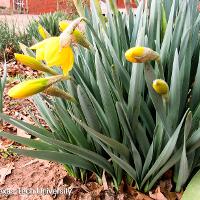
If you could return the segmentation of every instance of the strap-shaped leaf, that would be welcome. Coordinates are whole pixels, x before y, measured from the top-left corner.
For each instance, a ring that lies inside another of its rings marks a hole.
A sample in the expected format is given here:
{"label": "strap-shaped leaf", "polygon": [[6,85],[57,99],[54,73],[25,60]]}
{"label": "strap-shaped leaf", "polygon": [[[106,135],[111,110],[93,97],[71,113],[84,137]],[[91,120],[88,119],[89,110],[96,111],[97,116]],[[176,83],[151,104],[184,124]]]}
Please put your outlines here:
{"label": "strap-shaped leaf", "polygon": [[187,112],[186,112],[179,125],[176,129],[175,131],[167,143],[160,155],[157,159],[154,164],[148,172],[144,178],[141,185],[144,185],[145,183],[149,178],[151,176],[155,173],[165,164],[172,154],[174,150],[179,134],[186,115],[187,115]]}
{"label": "strap-shaped leaf", "polygon": [[74,154],[78,155],[84,159],[88,160],[93,163],[99,166],[104,169],[110,174],[114,177],[114,174],[113,169],[109,162],[103,157],[98,154],[78,146],[71,144],[58,140],[47,137],[41,134],[41,133],[37,128],[38,132],[34,130],[33,130],[28,126],[29,124],[19,120],[16,120],[3,114],[0,114],[0,117],[4,120],[30,133],[34,136],[39,138],[45,142],[50,143],[48,144],[54,145],[62,149],[64,149]]}
{"label": "strap-shaped leaf", "polygon": [[91,128],[84,123],[80,121],[82,120],[77,119],[72,113],[70,113],[73,119],[85,129],[98,143],[98,139],[99,140],[106,144],[114,150],[119,153],[123,156],[128,160],[129,156],[129,152],[128,148],[124,145],[115,140],[100,133]]}
{"label": "strap-shaped leaf", "polygon": [[17,149],[13,149],[13,151],[19,154],[22,154],[28,156],[37,158],[42,159],[59,162],[60,163],[72,165],[75,167],[78,167],[92,171],[96,171],[92,163],[91,163],[80,157],[76,155],[76,158],[75,160],[74,157],[75,155],[73,154],[62,152],[49,151],[41,150],[29,150]]}
{"label": "strap-shaped leaf", "polygon": [[11,134],[1,131],[0,134],[0,135],[16,142],[33,148],[41,150],[50,150],[50,151],[54,150],[54,151],[58,149],[56,146],[52,145],[49,144],[40,140],[38,140],[30,139],[18,136]]}
{"label": "strap-shaped leaf", "polygon": [[170,94],[169,106],[167,120],[168,124],[172,125],[171,126],[171,129],[172,131],[175,130],[179,115],[180,99],[181,94],[180,91],[181,87],[180,82],[180,77],[179,64],[179,60],[178,51],[176,50],[174,58],[173,69],[171,79],[170,92],[169,96]]}
{"label": "strap-shaped leaf", "polygon": [[184,193],[183,192],[182,200],[195,200],[200,199],[200,183],[199,185],[200,177],[200,171],[198,171],[194,176],[188,185]]}
{"label": "strap-shaped leaf", "polygon": [[166,118],[165,110],[164,109],[162,97],[155,92],[152,86],[153,80],[155,80],[156,79],[152,66],[148,64],[146,64],[144,69],[145,75],[145,77],[149,93],[149,94],[151,98],[155,108],[160,118],[161,119],[166,131],[169,136],[171,131],[167,123]]}
{"label": "strap-shaped leaf", "polygon": [[190,111],[186,119],[184,130],[183,147],[183,149],[181,157],[179,170],[178,177],[176,185],[176,191],[178,191],[179,192],[187,180],[189,175],[189,166],[188,159],[186,153],[186,141],[190,131],[192,122],[192,115]]}
{"label": "strap-shaped leaf", "polygon": [[97,83],[99,87],[102,100],[104,108],[104,112],[105,112],[108,123],[109,131],[110,131],[110,135],[113,139],[120,140],[120,131],[119,124],[115,107],[111,94],[109,85],[107,80],[105,76],[105,73],[103,69],[102,63],[101,63],[99,54],[96,54],[96,58],[95,60],[96,64],[97,76]]}

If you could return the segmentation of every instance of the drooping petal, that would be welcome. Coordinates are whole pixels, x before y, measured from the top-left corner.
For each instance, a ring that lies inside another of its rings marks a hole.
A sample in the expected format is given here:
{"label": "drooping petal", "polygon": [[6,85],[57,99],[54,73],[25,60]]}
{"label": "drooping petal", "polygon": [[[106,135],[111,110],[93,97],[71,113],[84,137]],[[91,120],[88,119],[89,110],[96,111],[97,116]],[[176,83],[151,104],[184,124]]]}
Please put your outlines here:
{"label": "drooping petal", "polygon": [[68,55],[67,56],[65,60],[64,58],[61,65],[63,71],[63,75],[64,73],[65,77],[72,68],[74,63],[74,55],[72,49],[69,47],[65,48],[64,49],[64,54]]}
{"label": "drooping petal", "polygon": [[40,47],[42,48],[38,48],[36,51],[36,59],[41,61],[45,59],[44,57],[45,53],[45,47]]}
{"label": "drooping petal", "polygon": [[60,37],[53,37],[49,38],[31,47],[34,49],[36,49],[36,59],[39,60],[44,60],[49,67],[56,66],[60,66],[63,70],[63,74],[66,75],[67,75],[70,70],[72,69],[74,61],[74,57],[72,49],[68,46],[61,48],[60,45]]}
{"label": "drooping petal", "polygon": [[50,39],[51,38],[48,38],[46,39],[31,46],[30,49],[35,50],[39,49],[40,48],[44,48],[46,44]]}

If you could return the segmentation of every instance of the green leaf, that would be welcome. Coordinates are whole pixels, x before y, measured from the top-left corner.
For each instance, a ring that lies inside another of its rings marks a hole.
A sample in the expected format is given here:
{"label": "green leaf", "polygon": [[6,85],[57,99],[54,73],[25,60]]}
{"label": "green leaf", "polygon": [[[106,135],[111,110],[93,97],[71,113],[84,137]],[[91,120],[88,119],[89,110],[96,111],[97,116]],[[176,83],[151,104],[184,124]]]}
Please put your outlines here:
{"label": "green leaf", "polygon": [[80,121],[82,120],[77,119],[71,112],[70,114],[74,120],[84,128],[98,143],[98,139],[99,140],[106,144],[114,150],[119,153],[123,156],[128,160],[129,156],[129,152],[128,148],[124,145],[115,140],[100,133],[91,128],[82,122]]}
{"label": "green leaf", "polygon": [[146,64],[144,69],[145,77],[149,93],[149,94],[151,98],[155,108],[160,118],[161,119],[166,131],[169,137],[171,131],[168,125],[166,120],[166,116],[163,104],[163,101],[162,97],[155,92],[152,86],[153,80],[155,80],[156,79],[152,66],[151,66],[148,64]]}
{"label": "green leaf", "polygon": [[178,51],[176,50],[174,58],[173,69],[171,79],[170,92],[169,96],[170,96],[169,102],[169,106],[167,120],[168,124],[172,125],[171,126],[171,130],[174,131],[176,127],[176,125],[178,121],[179,114],[180,100],[181,93],[180,92],[181,87],[180,82],[180,77],[179,64],[179,60]]}
{"label": "green leaf", "polygon": [[65,163],[72,165],[76,167],[78,167],[92,171],[96,171],[92,163],[91,163],[80,157],[76,155],[76,159],[74,159],[75,155],[73,154],[68,153],[51,151],[37,150],[27,150],[17,149],[13,149],[13,151],[19,154],[22,154],[28,156],[37,158],[42,159],[59,162],[60,163],[67,164]]}
{"label": "green leaf", "polygon": [[51,145],[47,143],[40,140],[29,139],[22,137],[11,134],[1,131],[0,134],[2,136],[21,144],[34,148],[41,150],[57,150],[57,147],[53,145]]}
{"label": "green leaf", "polygon": [[200,199],[200,183],[199,185],[200,179],[200,171],[198,171],[193,177],[189,184],[188,185],[184,193],[183,192],[182,200],[195,200]]}
{"label": "green leaf", "polygon": [[181,128],[184,121],[185,117],[187,114],[187,112],[186,112],[179,125],[176,129],[172,136],[171,137],[162,151],[157,159],[144,178],[142,182],[142,185],[144,185],[144,184],[149,178],[151,176],[155,173],[165,164],[172,154],[175,148],[180,131]]}
{"label": "green leaf", "polygon": [[100,60],[100,56],[97,54],[96,53],[96,58],[95,63],[96,61],[97,79],[97,83],[99,87],[102,100],[104,106],[104,110],[107,118],[109,130],[110,132],[110,136],[118,141],[120,140],[120,133],[119,122],[117,116],[116,110],[114,104],[111,94],[110,87],[109,87],[107,79],[106,79],[102,64]]}
{"label": "green leaf", "polygon": [[180,163],[179,172],[177,181],[176,186],[176,191],[179,192],[187,180],[189,175],[189,166],[188,159],[186,153],[186,141],[188,136],[190,132],[192,121],[192,116],[191,112],[189,113],[188,114],[188,115],[186,119],[184,130],[184,134],[183,149],[181,158]]}
{"label": "green leaf", "polygon": [[[4,120],[28,132],[32,135],[39,138],[45,142],[50,143],[48,144],[54,145],[62,149],[64,149],[83,158],[84,159],[88,160],[93,163],[98,165],[99,166],[104,169],[114,177],[114,174],[113,169],[109,162],[103,157],[96,153],[75,145],[67,143],[66,142],[50,138],[43,135],[42,136],[43,131],[42,129],[37,129],[36,131],[32,129],[31,129],[29,124],[19,120],[16,120],[3,114],[0,114],[0,117]],[[33,125],[32,128],[34,127]]]}

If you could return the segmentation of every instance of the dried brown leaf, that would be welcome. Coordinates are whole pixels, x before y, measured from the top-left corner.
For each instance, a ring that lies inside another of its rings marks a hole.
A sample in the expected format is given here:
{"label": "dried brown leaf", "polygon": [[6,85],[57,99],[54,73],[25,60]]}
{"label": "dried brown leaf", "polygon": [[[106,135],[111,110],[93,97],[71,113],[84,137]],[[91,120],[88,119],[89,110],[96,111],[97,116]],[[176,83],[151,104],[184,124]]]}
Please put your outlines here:
{"label": "dried brown leaf", "polygon": [[10,174],[11,174],[12,170],[15,169],[13,161],[12,163],[8,164],[4,167],[0,168],[0,185],[3,185],[5,182],[6,176]]}
{"label": "dried brown leaf", "polygon": [[155,191],[154,193],[150,192],[149,191],[149,196],[155,200],[167,200],[167,198],[162,194],[160,190],[160,186],[158,186]]}

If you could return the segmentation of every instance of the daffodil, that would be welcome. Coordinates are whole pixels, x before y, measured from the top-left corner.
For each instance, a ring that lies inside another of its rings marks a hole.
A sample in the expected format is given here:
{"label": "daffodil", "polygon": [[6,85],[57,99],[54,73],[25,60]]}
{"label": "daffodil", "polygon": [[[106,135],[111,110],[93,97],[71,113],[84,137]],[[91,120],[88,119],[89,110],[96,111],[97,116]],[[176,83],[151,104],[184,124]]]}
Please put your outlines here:
{"label": "daffodil", "polygon": [[8,91],[8,95],[13,98],[25,98],[33,95],[43,91],[55,83],[64,79],[64,78],[66,78],[61,75],[56,75],[58,76],[54,76],[43,78],[35,79],[22,82],[18,84],[13,87]]}
{"label": "daffodil", "polygon": [[169,92],[169,86],[168,85],[164,80],[160,79],[157,79],[153,81],[152,86],[153,88],[156,92],[157,93],[160,95],[167,95]]}
{"label": "daffodil", "polygon": [[55,66],[59,66],[62,68],[63,72],[64,75],[66,76],[71,69],[72,69],[74,61],[74,57],[72,49],[70,46],[62,47],[61,49],[60,42],[60,37],[50,37],[32,46],[31,49],[37,50],[36,51],[36,59],[39,60],[44,60],[47,64],[50,67]]}
{"label": "daffodil", "polygon": [[[72,34],[74,42],[79,44],[84,47],[89,49],[90,48],[90,44],[87,40],[83,33],[77,29],[75,29]],[[70,24],[65,20],[61,21],[59,23],[60,30],[63,32],[68,28]]]}
{"label": "daffodil", "polygon": [[14,56],[15,54],[15,59],[25,65],[29,67],[34,70],[39,70],[45,72],[46,72],[53,75],[57,75],[57,73],[55,71],[48,67],[44,65],[44,64],[37,60],[33,57],[27,55],[15,53]]}
{"label": "daffodil", "polygon": [[143,63],[154,60],[158,60],[159,58],[159,54],[151,49],[146,47],[138,46],[136,47],[134,47],[129,49],[125,52],[125,56],[126,58],[129,62],[138,63]]}

